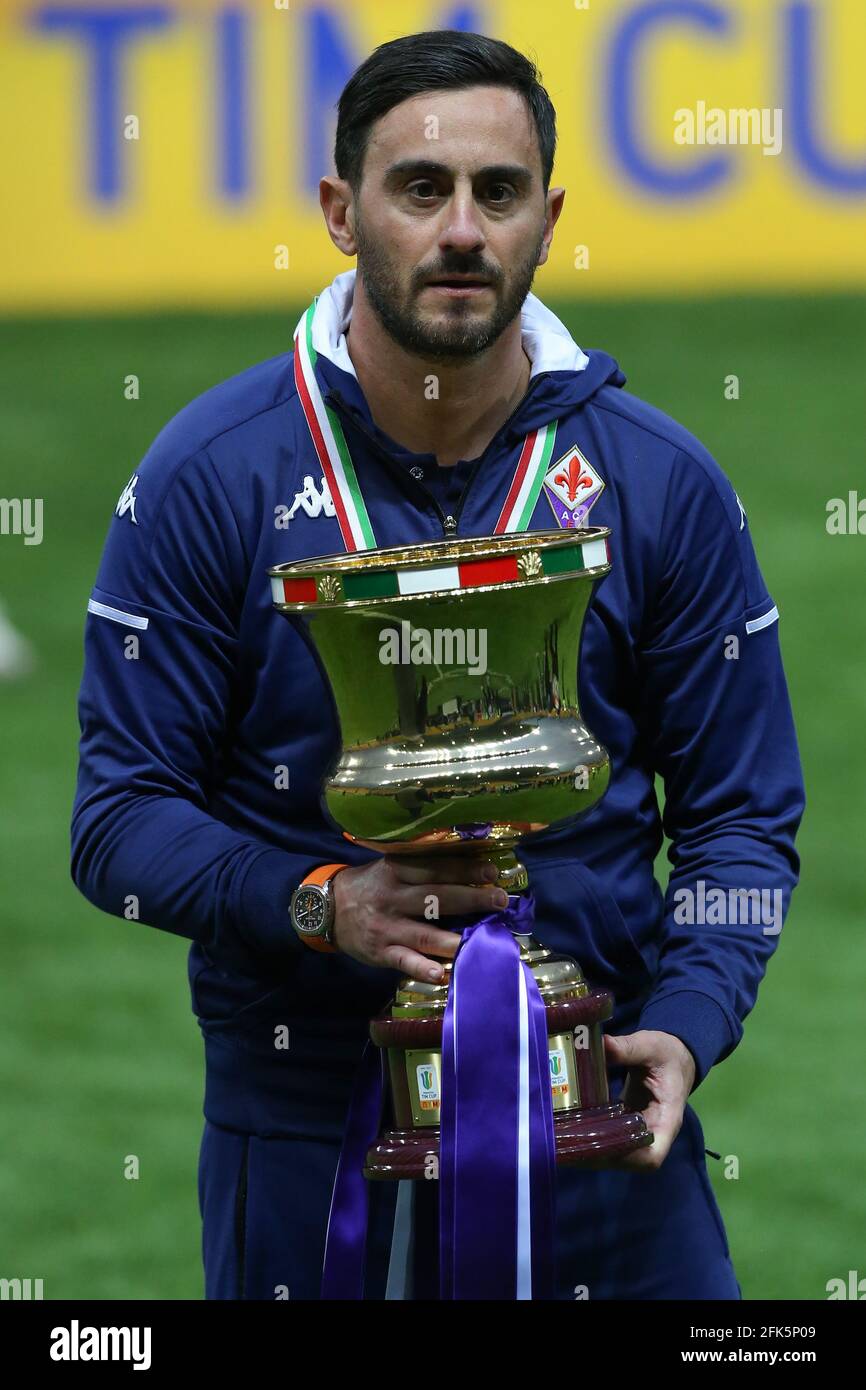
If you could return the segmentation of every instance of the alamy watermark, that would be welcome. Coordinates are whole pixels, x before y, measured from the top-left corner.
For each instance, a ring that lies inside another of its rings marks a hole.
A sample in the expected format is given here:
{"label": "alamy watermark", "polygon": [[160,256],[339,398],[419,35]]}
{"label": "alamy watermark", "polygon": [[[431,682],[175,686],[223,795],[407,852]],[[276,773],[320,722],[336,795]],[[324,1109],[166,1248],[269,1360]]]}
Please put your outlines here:
{"label": "alamy watermark", "polygon": [[851,489],[846,498],[830,498],[826,505],[827,516],[825,525],[827,533],[831,535],[866,535],[866,497],[860,497],[856,490]]}
{"label": "alamy watermark", "polygon": [[679,145],[760,145],[765,156],[779,156],[783,145],[783,113],[781,108],[734,108],[727,110],[714,107],[708,108],[706,102],[698,100],[695,109],[681,108],[674,112],[674,142]]}
{"label": "alamy watermark", "polygon": [[827,1293],[828,1301],[839,1300],[847,1300],[862,1301],[866,1300],[866,1278],[859,1276],[859,1271],[852,1269],[847,1272],[847,1279],[837,1276],[827,1281],[825,1288]]}
{"label": "alamy watermark", "polygon": [[23,536],[25,545],[40,545],[43,538],[43,498],[0,498],[0,535],[10,535]]}
{"label": "alamy watermark", "polygon": [[398,627],[382,628],[379,633],[380,644],[379,659],[383,665],[418,665],[451,666],[463,668],[473,675],[484,675],[487,670],[487,631],[483,628],[433,628],[415,627],[405,619]]}
{"label": "alamy watermark", "polygon": [[134,1370],[148,1370],[151,1365],[151,1347],[152,1329],[148,1327],[112,1327],[82,1325],[74,1318],[69,1326],[56,1326],[51,1332],[50,1358],[55,1361],[121,1361],[132,1362]]}
{"label": "alamy watermark", "polygon": [[759,889],[707,887],[705,881],[697,880],[696,889],[684,888],[675,890],[673,920],[680,925],[761,925],[765,935],[779,935],[783,920],[783,895],[780,889]]}
{"label": "alamy watermark", "polygon": [[42,1300],[44,1296],[43,1289],[43,1279],[19,1278],[0,1278],[0,1301],[12,1300],[17,1301]]}

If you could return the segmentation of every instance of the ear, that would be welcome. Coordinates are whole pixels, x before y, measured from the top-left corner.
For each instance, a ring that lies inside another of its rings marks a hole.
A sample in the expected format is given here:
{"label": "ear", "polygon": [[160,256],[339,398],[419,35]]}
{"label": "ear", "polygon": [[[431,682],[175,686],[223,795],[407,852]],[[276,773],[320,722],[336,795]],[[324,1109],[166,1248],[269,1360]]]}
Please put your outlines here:
{"label": "ear", "polygon": [[330,175],[320,179],[319,192],[320,204],[329,234],[335,246],[347,256],[352,257],[357,254],[357,246],[354,233],[354,197],[349,182]]}
{"label": "ear", "polygon": [[549,248],[553,238],[553,230],[562,210],[566,190],[562,188],[553,188],[548,191],[546,202],[544,239],[538,263],[539,266],[545,264],[548,258]]}

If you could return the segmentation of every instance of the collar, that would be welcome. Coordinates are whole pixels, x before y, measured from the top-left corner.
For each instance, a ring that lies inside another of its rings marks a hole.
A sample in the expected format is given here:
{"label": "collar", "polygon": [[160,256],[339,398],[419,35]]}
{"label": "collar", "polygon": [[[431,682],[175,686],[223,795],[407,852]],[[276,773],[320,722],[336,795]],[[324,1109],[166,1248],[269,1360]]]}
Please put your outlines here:
{"label": "collar", "polygon": [[[508,449],[532,431],[579,408],[607,386],[621,387],[627,379],[614,358],[602,351],[582,352],[560,320],[535,295],[528,294],[521,311],[522,342],[531,363],[530,378],[524,398],[496,437],[501,447]],[[347,349],[346,330],[351,320],[356,269],[342,273],[317,297],[313,315],[312,338],[317,357],[315,370],[326,402],[345,406],[366,431],[386,452],[408,465],[428,462],[433,455],[414,455],[384,433],[374,421]]]}

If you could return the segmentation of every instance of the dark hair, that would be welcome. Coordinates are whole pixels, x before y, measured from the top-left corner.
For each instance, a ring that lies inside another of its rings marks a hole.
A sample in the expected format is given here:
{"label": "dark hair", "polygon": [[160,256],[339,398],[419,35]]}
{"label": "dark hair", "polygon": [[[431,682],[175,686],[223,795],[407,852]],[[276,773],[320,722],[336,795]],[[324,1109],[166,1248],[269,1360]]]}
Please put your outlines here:
{"label": "dark hair", "polygon": [[545,195],[549,188],[556,145],[556,113],[534,62],[507,44],[480,34],[454,30],[439,30],[411,34],[378,46],[353,74],[339,98],[334,155],[337,174],[356,190],[361,184],[364,158],[370,129],[378,119],[403,101],[426,91],[465,88],[477,85],[496,85],[515,89],[525,98],[534,120],[540,149]]}

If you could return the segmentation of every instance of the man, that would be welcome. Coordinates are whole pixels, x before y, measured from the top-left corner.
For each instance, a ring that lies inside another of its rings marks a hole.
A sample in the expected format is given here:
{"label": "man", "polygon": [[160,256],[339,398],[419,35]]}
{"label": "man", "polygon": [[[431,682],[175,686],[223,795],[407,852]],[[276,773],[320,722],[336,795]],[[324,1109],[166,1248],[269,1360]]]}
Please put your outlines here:
{"label": "man", "polygon": [[[411,35],[375,50],[340,97],[334,176],[321,179],[321,203],[332,242],[359,266],[336,277],[298,327],[304,342],[204,394],[163,430],[122,494],[90,603],[81,699],[81,767],[73,821],[72,874],[94,904],[192,939],[189,979],[206,1049],[205,1125],[199,1172],[207,1298],[317,1298],[333,1176],[367,1020],[392,994],[398,972],[434,979],[457,947],[446,918],[496,907],[500,889],[471,882],[462,862],[405,867],[351,847],[322,817],[318,791],[339,739],[320,675],[301,634],[271,609],[268,566],[354,545],[348,499],[329,494],[311,416],[319,409],[343,436],[377,545],[491,533],[502,511],[527,434],[557,421],[556,444],[526,530],[590,523],[611,527],[613,567],[589,606],[581,655],[581,702],[588,726],[610,752],[614,771],[608,794],[583,818],[522,846],[537,903],[537,936],[580,961],[593,984],[613,989],[618,1007],[607,1042],[613,1092],[643,1111],[656,1142],[610,1171],[559,1171],[558,1297],[739,1298],[690,1093],[738,1043],[798,874],[794,838],[805,801],[778,641],[777,612],[757,566],[745,514],[729,482],[699,442],[677,423],[623,391],[624,374],[605,352],[584,353],[529,288],[547,257],[565,190],[549,186],[555,146],[554,111],[531,63],[508,46],[476,34],[440,32]],[[392,1186],[374,1186],[366,1296],[383,1297],[395,1206]],[[435,1183],[417,1183],[415,1297],[435,1296]],[[292,929],[291,895],[312,874],[335,950]],[[701,911],[711,888],[764,895],[782,907],[774,920]],[[666,898],[652,877],[665,823],[674,869]],[[424,919],[429,893],[438,894],[442,921]],[[656,772],[665,780],[664,823],[653,791]]]}

